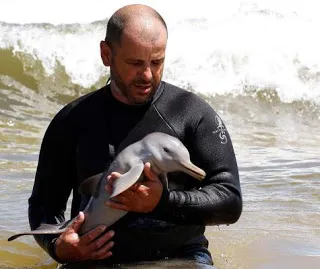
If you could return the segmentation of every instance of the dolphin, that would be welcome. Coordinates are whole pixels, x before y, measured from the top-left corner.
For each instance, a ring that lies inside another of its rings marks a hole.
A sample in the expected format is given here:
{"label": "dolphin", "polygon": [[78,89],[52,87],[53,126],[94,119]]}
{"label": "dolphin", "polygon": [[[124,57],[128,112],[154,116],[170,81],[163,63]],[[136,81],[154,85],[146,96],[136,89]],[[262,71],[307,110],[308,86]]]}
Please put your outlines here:
{"label": "dolphin", "polygon": [[[80,193],[91,196],[89,201],[83,212],[86,216],[84,221],[78,233],[81,235],[100,225],[104,225],[108,227],[124,216],[128,212],[122,210],[114,209],[105,205],[106,201],[118,195],[128,189],[138,181],[143,181],[143,176],[144,164],[148,162],[151,164],[151,170],[158,175],[164,187],[168,189],[167,173],[178,171],[183,172],[200,181],[207,176],[205,172],[190,161],[190,156],[188,150],[179,139],[167,134],[158,132],[154,132],[147,135],[141,140],[130,145],[120,152],[105,172],[93,176],[83,181],[78,190]],[[72,224],[74,219],[58,224],[41,224],[37,229],[30,231],[16,234],[8,238],[9,242],[19,237],[24,235],[47,234],[60,234],[64,232],[68,226]],[[105,189],[105,178],[113,172],[118,172],[122,174],[113,184],[113,190],[110,195]]]}

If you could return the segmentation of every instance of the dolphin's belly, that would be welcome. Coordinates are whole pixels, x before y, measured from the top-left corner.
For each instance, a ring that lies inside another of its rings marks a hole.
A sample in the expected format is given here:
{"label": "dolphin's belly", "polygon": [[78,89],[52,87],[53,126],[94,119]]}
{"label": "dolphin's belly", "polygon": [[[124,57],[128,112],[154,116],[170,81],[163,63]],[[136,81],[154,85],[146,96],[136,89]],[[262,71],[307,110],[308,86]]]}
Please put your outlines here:
{"label": "dolphin's belly", "polygon": [[104,200],[100,199],[92,199],[89,203],[87,207],[84,211],[85,215],[85,220],[82,226],[81,227],[79,232],[81,235],[95,228],[100,225],[104,225],[107,227],[111,226],[113,224],[127,213],[127,211],[120,210],[114,209],[104,204]]}

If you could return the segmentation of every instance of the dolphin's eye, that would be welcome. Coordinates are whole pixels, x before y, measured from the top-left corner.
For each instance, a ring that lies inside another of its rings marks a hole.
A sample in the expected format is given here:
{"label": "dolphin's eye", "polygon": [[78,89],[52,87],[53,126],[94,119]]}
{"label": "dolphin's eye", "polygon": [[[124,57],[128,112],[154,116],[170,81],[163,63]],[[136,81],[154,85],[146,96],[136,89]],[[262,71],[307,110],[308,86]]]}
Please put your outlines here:
{"label": "dolphin's eye", "polygon": [[164,147],[164,151],[167,153],[171,152],[170,151],[167,147]]}

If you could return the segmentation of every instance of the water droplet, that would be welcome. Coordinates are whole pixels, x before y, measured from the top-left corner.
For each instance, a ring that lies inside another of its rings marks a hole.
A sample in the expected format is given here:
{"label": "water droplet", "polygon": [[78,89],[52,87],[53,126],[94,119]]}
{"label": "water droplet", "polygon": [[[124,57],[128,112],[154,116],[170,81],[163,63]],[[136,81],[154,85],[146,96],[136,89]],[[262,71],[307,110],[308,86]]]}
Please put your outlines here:
{"label": "water droplet", "polygon": [[13,121],[12,122],[11,120],[7,122],[7,125],[12,127],[13,126],[15,125]]}

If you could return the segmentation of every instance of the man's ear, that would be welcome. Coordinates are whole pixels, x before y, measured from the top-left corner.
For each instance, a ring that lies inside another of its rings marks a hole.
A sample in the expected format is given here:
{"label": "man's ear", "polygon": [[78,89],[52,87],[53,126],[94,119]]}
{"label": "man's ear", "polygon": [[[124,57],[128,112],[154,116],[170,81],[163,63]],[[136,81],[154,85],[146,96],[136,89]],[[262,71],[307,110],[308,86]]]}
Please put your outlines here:
{"label": "man's ear", "polygon": [[100,44],[100,53],[102,61],[105,66],[110,66],[111,64],[111,57],[112,52],[110,47],[106,41],[101,41]]}

